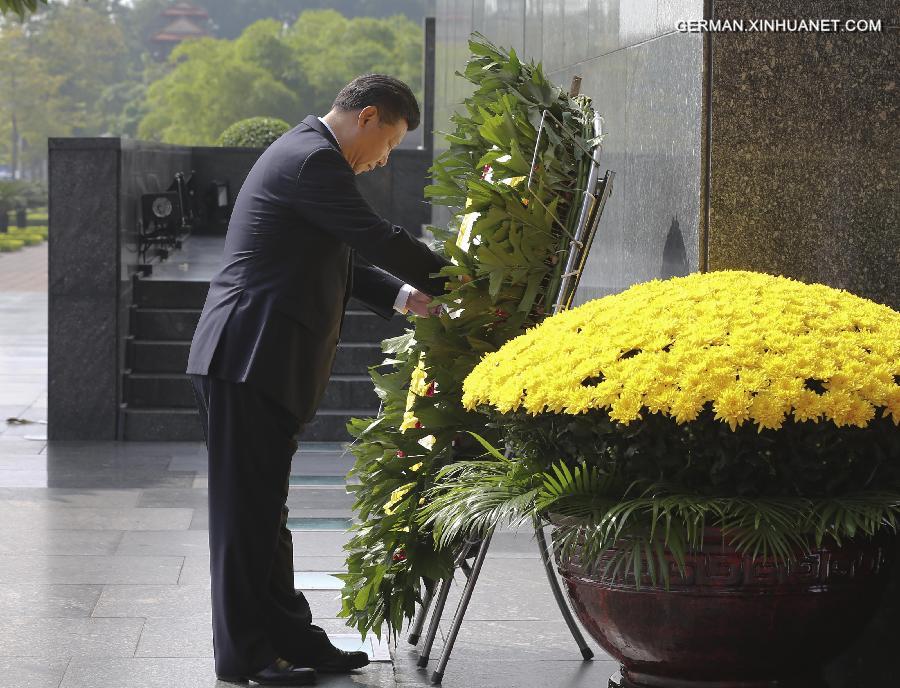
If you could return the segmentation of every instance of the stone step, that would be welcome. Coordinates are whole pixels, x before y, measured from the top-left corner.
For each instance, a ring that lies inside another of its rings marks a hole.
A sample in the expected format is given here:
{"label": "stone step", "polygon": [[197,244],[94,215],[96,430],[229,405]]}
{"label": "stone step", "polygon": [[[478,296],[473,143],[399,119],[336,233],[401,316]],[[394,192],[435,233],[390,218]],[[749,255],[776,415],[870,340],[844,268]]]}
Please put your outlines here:
{"label": "stone step", "polygon": [[202,309],[209,289],[209,282],[204,280],[175,280],[143,279],[139,278],[134,281],[133,304],[143,308],[183,308]]}
{"label": "stone step", "polygon": [[[186,368],[191,341],[141,340],[129,335],[126,339],[127,362],[126,366],[136,373],[183,373]],[[387,355],[382,352],[379,343],[353,342],[340,342],[337,348],[333,370],[334,374],[365,374],[369,366],[379,364]]]}
{"label": "stone step", "polygon": [[362,343],[380,342],[385,339],[402,335],[407,328],[412,329],[412,325],[402,316],[397,313],[391,320],[386,320],[370,311],[348,310],[345,316],[341,334],[341,342]]}
{"label": "stone step", "polygon": [[[123,409],[124,429],[124,439],[132,441],[204,441],[199,415],[196,409],[172,408],[152,408],[140,409],[130,408],[126,405]],[[357,409],[359,410],[320,411],[303,432],[300,442],[347,442],[353,439],[346,430],[346,424],[351,417],[374,417],[378,411],[374,409]]]}
{"label": "stone step", "polygon": [[[202,309],[190,308],[149,308],[132,306],[131,334],[140,340],[191,341]],[[341,338],[341,342],[373,343],[402,334],[408,323],[403,317],[397,316],[390,320],[386,320],[368,311],[348,310],[345,316]]]}
{"label": "stone step", "polygon": [[[176,280],[148,279],[139,277],[134,281],[133,303],[142,308],[182,308],[202,310],[209,288],[209,282],[201,280]],[[352,297],[348,303],[347,310],[365,310],[365,306]]]}
{"label": "stone step", "polygon": [[132,307],[131,333],[138,339],[145,340],[191,341],[200,315],[200,309],[180,308],[152,308]]}
{"label": "stone step", "polygon": [[[196,409],[196,403],[192,387],[188,375],[175,373],[139,373],[131,372],[124,376],[124,397],[130,408],[152,408],[156,407]],[[366,375],[332,375],[319,405],[320,409],[378,408],[379,400],[374,391],[370,377]]]}

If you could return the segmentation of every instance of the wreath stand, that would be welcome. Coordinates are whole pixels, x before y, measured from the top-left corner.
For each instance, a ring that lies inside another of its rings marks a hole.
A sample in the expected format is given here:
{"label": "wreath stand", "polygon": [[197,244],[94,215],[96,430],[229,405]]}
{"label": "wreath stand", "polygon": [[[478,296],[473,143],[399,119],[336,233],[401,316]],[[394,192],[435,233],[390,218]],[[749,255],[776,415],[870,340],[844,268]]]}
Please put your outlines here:
{"label": "wreath stand", "polygon": [[[602,129],[602,117],[595,113],[594,124],[596,146],[590,152],[592,163],[575,234],[573,238],[553,310],[554,314],[570,306],[603,210],[612,190],[613,171],[607,170],[602,180],[599,175]],[[460,568],[467,579],[438,663],[431,677],[432,684],[441,682],[492,538],[493,532],[489,532],[484,538],[466,540],[457,551],[454,560],[454,570]],[[533,523],[541,559],[553,594],[564,619],[585,660],[593,659],[593,651],[589,648],[565,599],[550,555],[542,518],[536,518]],[[427,666],[454,577],[452,573],[438,583],[436,598],[424,644],[418,660],[418,667]],[[414,620],[408,640],[409,644],[416,645],[421,635],[428,612],[435,595],[434,588],[425,595]],[[541,134],[547,117],[555,119],[546,109],[542,115],[528,182],[529,192],[536,163]],[[575,77],[571,93],[576,94],[581,79]]]}

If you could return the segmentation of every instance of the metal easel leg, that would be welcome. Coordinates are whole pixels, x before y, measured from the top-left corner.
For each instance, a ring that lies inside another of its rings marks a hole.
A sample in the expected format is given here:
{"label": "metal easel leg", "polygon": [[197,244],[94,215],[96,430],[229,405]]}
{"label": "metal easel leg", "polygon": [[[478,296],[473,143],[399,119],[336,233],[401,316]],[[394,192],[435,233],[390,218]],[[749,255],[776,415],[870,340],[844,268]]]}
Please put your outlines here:
{"label": "metal easel leg", "polygon": [[431,677],[432,683],[440,683],[458,634],[476,583],[481,571],[486,554],[488,550],[493,533],[491,532],[482,540],[455,614],[440,658],[437,666]]}
{"label": "metal easel leg", "polygon": [[438,627],[453,579],[452,574],[441,580],[438,590],[436,602],[432,614],[424,645],[419,657],[417,664],[420,667],[426,667],[429,660],[430,653],[438,631]]}
{"label": "metal easel leg", "polygon": [[536,519],[534,523],[540,554],[551,589],[564,619],[578,646],[584,659],[589,660],[593,658],[594,654],[587,644],[577,624],[565,599],[557,578],[554,565],[549,555],[546,537],[544,533],[542,521]]}
{"label": "metal easel leg", "polygon": [[426,591],[419,609],[416,616],[410,633],[407,639],[410,644],[415,645],[418,643],[430,605],[434,596],[435,588],[440,585],[437,581],[431,591]]}
{"label": "metal easel leg", "polygon": [[[442,579],[438,588],[437,597],[426,636],[425,642],[417,663],[419,667],[427,666],[432,648],[437,634],[438,628],[453,580],[453,572],[463,562],[471,544],[467,540],[462,546],[454,560],[454,568],[448,577]],[[424,613],[422,619],[424,623]]]}

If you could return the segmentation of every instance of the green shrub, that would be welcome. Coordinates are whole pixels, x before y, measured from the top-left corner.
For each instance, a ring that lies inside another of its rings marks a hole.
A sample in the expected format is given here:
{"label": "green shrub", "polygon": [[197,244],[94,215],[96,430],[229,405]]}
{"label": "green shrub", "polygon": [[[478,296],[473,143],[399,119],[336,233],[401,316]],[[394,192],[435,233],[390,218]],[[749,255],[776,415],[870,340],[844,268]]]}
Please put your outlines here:
{"label": "green shrub", "polygon": [[0,251],[14,251],[20,249],[24,245],[24,241],[21,240],[3,236],[0,236]]}
{"label": "green shrub", "polygon": [[41,244],[46,239],[41,235],[28,232],[20,232],[13,235],[12,239],[23,241],[26,246]]}
{"label": "green shrub", "polygon": [[253,117],[236,122],[223,131],[217,143],[222,146],[245,147],[267,147],[292,127],[282,119],[267,117]]}

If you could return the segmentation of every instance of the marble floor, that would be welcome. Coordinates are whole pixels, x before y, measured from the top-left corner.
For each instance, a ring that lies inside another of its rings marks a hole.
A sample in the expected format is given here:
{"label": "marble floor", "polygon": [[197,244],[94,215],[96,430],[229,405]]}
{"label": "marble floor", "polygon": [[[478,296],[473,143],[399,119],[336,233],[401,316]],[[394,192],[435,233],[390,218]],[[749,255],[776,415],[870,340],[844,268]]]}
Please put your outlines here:
{"label": "marble floor", "polygon": [[[206,457],[203,443],[151,442],[47,442],[47,307],[46,276],[31,274],[46,268],[45,254],[28,255],[30,280],[16,279],[8,259],[37,247],[29,247],[0,261],[0,383],[0,686],[7,688],[201,688],[218,685],[213,670],[209,596]],[[574,688],[603,686],[616,665],[594,645],[595,661],[583,662],[551,596],[531,534],[498,533],[495,539],[442,684],[447,688],[493,688],[543,686]],[[316,619],[342,647],[364,647],[374,661],[362,670],[346,676],[319,675],[318,686],[427,686],[464,578],[458,574],[428,670],[416,667],[416,651],[401,634],[397,647],[372,636],[363,641],[339,619],[338,581],[331,575],[344,570],[343,547],[352,515],[351,497],[345,490],[346,473],[354,459],[340,445],[302,443],[293,463],[290,503],[295,552],[296,584],[309,599]]]}

